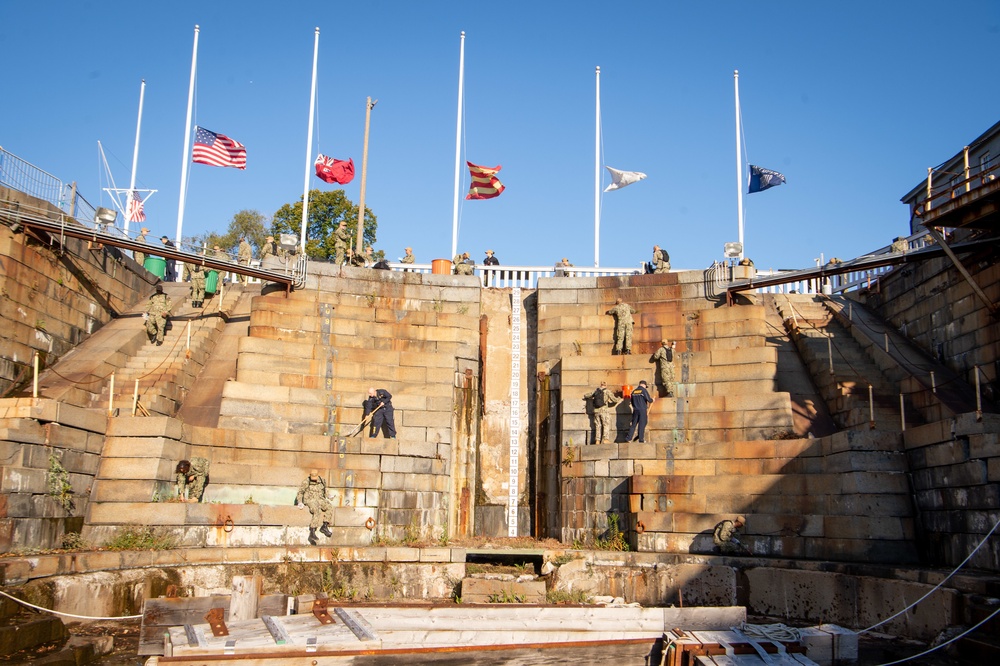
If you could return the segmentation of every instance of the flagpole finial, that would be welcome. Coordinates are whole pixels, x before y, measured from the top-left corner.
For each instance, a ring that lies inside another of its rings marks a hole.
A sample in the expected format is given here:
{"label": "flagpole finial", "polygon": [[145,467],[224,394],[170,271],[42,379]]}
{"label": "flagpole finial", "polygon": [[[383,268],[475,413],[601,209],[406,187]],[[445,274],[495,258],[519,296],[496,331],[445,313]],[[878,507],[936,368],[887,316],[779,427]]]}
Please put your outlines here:
{"label": "flagpole finial", "polygon": [[465,31],[462,31],[460,34],[461,38],[465,39],[464,38],[465,36]]}
{"label": "flagpole finial", "polygon": [[200,27],[197,23],[195,26],[195,30],[197,33],[200,29]]}
{"label": "flagpole finial", "polygon": [[320,33],[320,29],[317,25],[317,27],[315,27],[315,33],[318,34]]}
{"label": "flagpole finial", "polygon": [[738,70],[734,70],[734,77],[738,77],[739,73]]}

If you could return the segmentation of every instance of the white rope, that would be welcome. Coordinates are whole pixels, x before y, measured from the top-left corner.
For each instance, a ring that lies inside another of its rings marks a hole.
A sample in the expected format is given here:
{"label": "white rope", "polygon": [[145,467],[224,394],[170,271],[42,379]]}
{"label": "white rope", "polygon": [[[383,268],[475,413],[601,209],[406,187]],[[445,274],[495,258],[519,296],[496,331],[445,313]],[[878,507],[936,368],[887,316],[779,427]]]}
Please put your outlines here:
{"label": "white rope", "polygon": [[801,634],[799,630],[781,623],[759,625],[746,623],[733,628],[753,639],[786,642],[796,642],[800,640]]}
{"label": "white rope", "polygon": [[960,564],[939,583],[917,600],[892,616],[873,625],[859,632],[859,635],[866,633],[892,620],[906,612],[921,602],[937,590],[963,567],[976,553],[981,548],[1000,525],[999,519],[978,544]]}
{"label": "white rope", "polygon": [[0,590],[0,595],[8,598],[20,604],[37,610],[50,613],[61,616],[80,619],[95,620],[114,620],[139,619],[143,617],[143,614],[115,617],[100,617],[79,615],[61,612],[45,608],[35,605],[13,596]]}
{"label": "white rope", "polygon": [[891,662],[884,663],[878,666],[891,666],[902,663],[925,656],[945,647],[971,633],[990,620],[1000,612],[1000,606],[987,617],[966,631],[952,638],[947,641],[918,654]]}

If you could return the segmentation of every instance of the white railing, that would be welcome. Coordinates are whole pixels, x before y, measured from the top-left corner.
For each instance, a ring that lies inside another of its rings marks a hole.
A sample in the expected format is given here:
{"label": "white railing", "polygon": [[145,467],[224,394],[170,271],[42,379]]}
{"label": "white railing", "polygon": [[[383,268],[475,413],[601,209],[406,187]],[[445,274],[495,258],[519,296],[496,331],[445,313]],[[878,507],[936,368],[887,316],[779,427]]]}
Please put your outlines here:
{"label": "white railing", "polygon": [[[821,277],[807,278],[796,278],[795,274],[801,274],[801,270],[788,271],[760,270],[756,271],[756,279],[778,277],[784,274],[789,274],[789,280],[784,283],[755,289],[756,293],[795,294],[837,294],[868,287],[880,276],[893,270],[894,266],[881,266]],[[897,242],[855,259],[864,259],[907,252],[920,249],[930,244],[930,238],[926,232],[918,232]],[[904,243],[906,250],[901,249]]]}
{"label": "white railing", "polygon": [[[473,273],[481,278],[484,287],[495,288],[535,288],[539,278],[554,277],[600,277],[643,274],[643,268],[570,267],[565,269],[560,266],[524,266],[510,265],[496,266],[476,265]],[[427,274],[432,273],[432,264],[405,264],[394,262],[389,264],[392,270]],[[449,273],[452,273],[449,261]]]}

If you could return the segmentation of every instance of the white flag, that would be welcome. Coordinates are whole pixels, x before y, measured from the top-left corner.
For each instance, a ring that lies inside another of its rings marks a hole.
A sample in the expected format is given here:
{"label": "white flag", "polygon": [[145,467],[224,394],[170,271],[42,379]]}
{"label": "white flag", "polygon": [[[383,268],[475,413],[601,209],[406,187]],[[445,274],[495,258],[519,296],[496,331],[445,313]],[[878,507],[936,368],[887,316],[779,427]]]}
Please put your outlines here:
{"label": "white flag", "polygon": [[608,166],[604,167],[610,172],[612,179],[612,183],[605,188],[605,192],[622,188],[646,178],[646,174],[641,172],[627,171],[623,171]]}

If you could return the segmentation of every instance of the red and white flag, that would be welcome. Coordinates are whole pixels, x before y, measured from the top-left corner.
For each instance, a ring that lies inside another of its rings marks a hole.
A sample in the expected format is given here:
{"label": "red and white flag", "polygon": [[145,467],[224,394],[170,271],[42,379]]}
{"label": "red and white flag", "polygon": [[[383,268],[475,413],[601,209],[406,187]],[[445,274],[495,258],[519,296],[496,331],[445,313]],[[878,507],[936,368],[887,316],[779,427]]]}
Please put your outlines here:
{"label": "red and white flag", "polygon": [[355,173],[354,163],[352,157],[345,161],[319,154],[315,162],[316,175],[325,182],[330,183],[347,184],[353,180]]}
{"label": "red and white flag", "polygon": [[146,219],[143,206],[143,202],[134,189],[129,194],[126,209],[126,219],[130,222],[144,222]]}
{"label": "red and white flag", "polygon": [[193,162],[207,165],[224,167],[229,166],[246,170],[246,149],[244,145],[224,135],[215,133],[201,127],[196,127],[196,134],[193,152]]}
{"label": "red and white flag", "polygon": [[497,197],[500,193],[504,191],[505,187],[495,175],[503,168],[499,165],[492,168],[479,166],[467,161],[467,165],[470,171],[471,180],[469,192],[466,197],[467,200],[478,199],[487,199]]}

